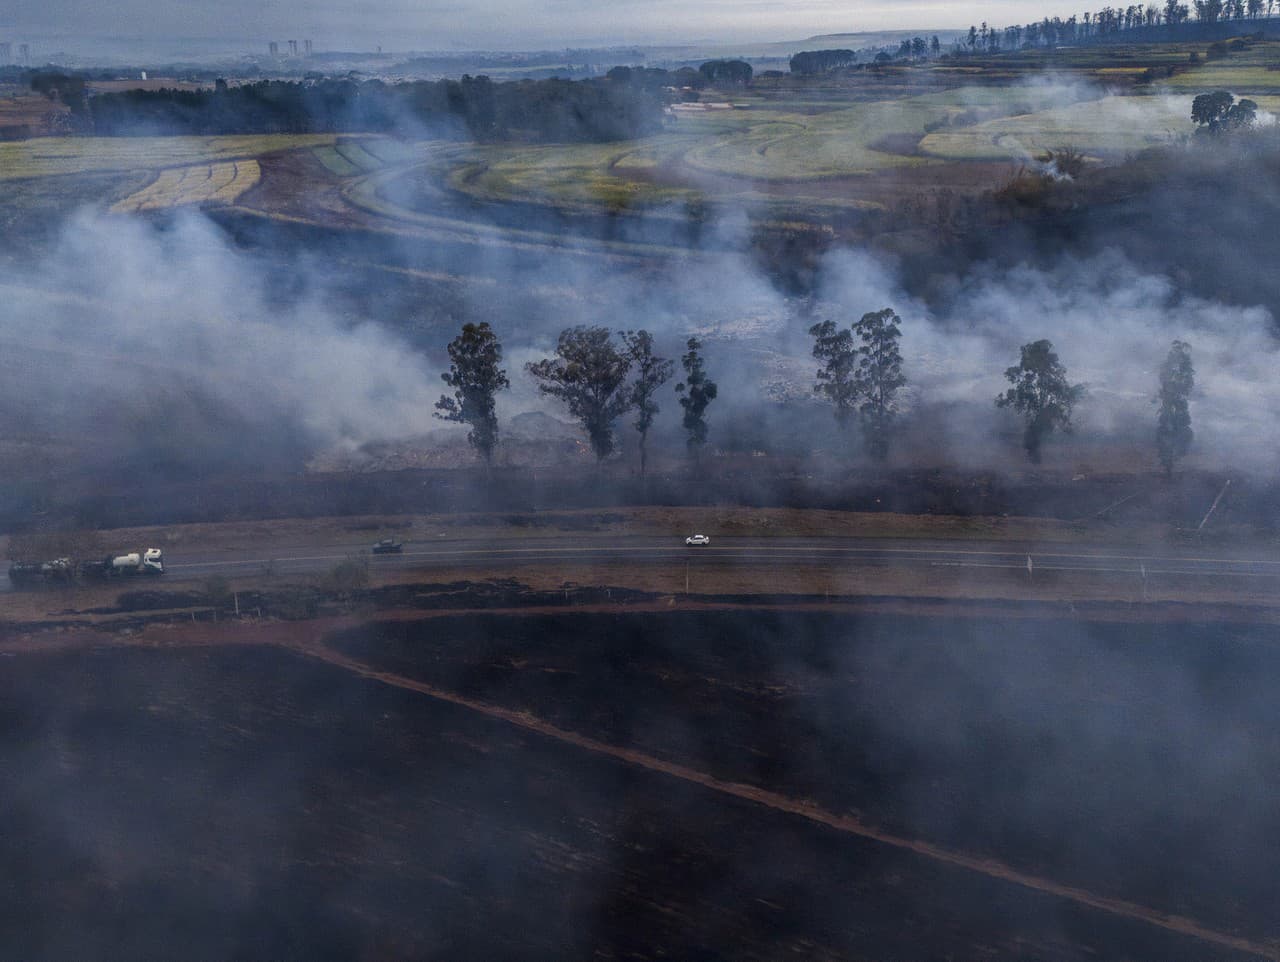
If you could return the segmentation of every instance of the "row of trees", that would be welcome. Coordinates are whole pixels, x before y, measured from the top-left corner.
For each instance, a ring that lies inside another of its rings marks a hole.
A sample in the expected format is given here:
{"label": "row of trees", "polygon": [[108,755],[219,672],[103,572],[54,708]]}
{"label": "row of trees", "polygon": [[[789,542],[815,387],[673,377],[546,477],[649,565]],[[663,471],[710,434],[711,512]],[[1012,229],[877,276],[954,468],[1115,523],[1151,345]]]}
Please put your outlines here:
{"label": "row of trees", "polygon": [[857,54],[851,49],[828,49],[813,51],[804,51],[794,54],[789,61],[790,73],[799,75],[815,75],[827,73],[854,65],[857,60]]}
{"label": "row of trees", "polygon": [[325,79],[300,82],[266,81],[232,86],[220,79],[213,90],[129,90],[86,98],[83,76],[41,71],[30,78],[32,88],[70,104],[85,128],[101,135],[351,132],[391,132],[416,123],[431,128],[437,135],[467,137],[481,141],[602,142],[646,136],[662,129],[669,88],[701,88],[709,84],[748,85],[752,78],[752,66],[741,60],[716,60],[670,72],[662,68],[616,67],[603,78],[575,81],[552,79],[495,83],[486,76],[389,84],[376,80]]}
{"label": "row of trees", "polygon": [[1046,17],[1037,22],[1006,27],[971,26],[965,39],[957,45],[962,52],[996,52],[1002,49],[1010,50],[1080,44],[1101,38],[1110,38],[1127,31],[1148,30],[1166,25],[1175,27],[1193,22],[1209,25],[1229,21],[1255,20],[1272,16],[1278,0],[1196,0],[1190,5],[1174,0],[1167,0],[1163,3],[1134,4],[1122,7],[1105,6],[1098,10],[1068,17]]}
{"label": "row of trees", "polygon": [[[615,332],[600,326],[574,326],[561,332],[554,355],[525,365],[541,392],[560,401],[585,432],[598,463],[616,451],[615,424],[625,413],[635,412],[641,477],[647,469],[647,438],[660,409],[656,393],[673,377],[675,361],[654,354],[654,337],[646,330]],[[881,462],[888,456],[899,413],[898,395],[907,382],[902,370],[901,319],[892,308],[866,314],[846,330],[827,320],[810,327],[814,356],[820,363],[814,392],[830,403],[842,429],[858,419],[868,453]],[[443,395],[436,405],[438,418],[467,425],[469,444],[487,464],[491,462],[498,436],[495,395],[511,386],[502,364],[502,346],[488,323],[468,324],[448,346],[450,369],[441,376],[454,393]],[[1049,339],[1042,339],[1021,346],[1019,363],[1006,369],[1003,376],[1012,385],[994,399],[997,407],[1012,409],[1024,419],[1023,445],[1031,462],[1040,463],[1043,443],[1056,432],[1071,433],[1075,406],[1086,396],[1086,386],[1071,382]],[[1190,345],[1175,339],[1158,375],[1156,447],[1167,474],[1187,452],[1193,437],[1188,401],[1195,384]],[[699,340],[690,337],[680,361],[686,377],[676,385],[688,448],[695,456],[708,439],[707,410],[719,390],[707,374]]]}
{"label": "row of trees", "polygon": [[[814,391],[832,404],[838,425],[844,427],[858,415],[868,452],[879,461],[887,458],[898,412],[897,394],[907,381],[902,372],[900,317],[890,308],[865,315],[849,329],[841,330],[830,319],[813,326],[809,332],[814,339],[813,356],[821,362]],[[1042,339],[1022,346],[1019,363],[1006,369],[1004,376],[1012,385],[995,399],[996,407],[1012,409],[1024,418],[1023,445],[1031,462],[1040,463],[1043,443],[1055,432],[1071,433],[1074,408],[1087,394],[1084,384],[1072,384],[1050,341]],[[1175,339],[1160,370],[1158,392],[1154,400],[1158,405],[1156,443],[1159,459],[1169,474],[1178,460],[1188,452],[1193,436],[1188,404],[1195,380],[1189,344]]]}
{"label": "row of trees", "polygon": [[194,134],[345,132],[395,131],[419,123],[441,134],[484,140],[516,139],[555,142],[591,142],[627,139],[657,132],[663,125],[664,98],[651,85],[599,79],[583,81],[548,80],[495,83],[488,78],[464,76],[459,80],[387,84],[380,81],[327,80],[312,82],[267,81],[230,87],[220,80],[214,90],[135,90],[97,95],[87,101],[92,131],[105,136],[143,133]]}
{"label": "row of trees", "polygon": [[[612,454],[616,446],[614,431],[617,420],[629,411],[636,414],[634,425],[639,437],[640,472],[643,477],[647,466],[647,438],[660,408],[656,398],[658,390],[673,377],[675,361],[655,355],[652,333],[642,330],[621,332],[616,339],[613,332],[602,326],[575,326],[560,332],[554,356],[526,364],[526,370],[538,383],[539,392],[561,401],[586,434],[598,462]],[[502,364],[502,346],[488,323],[467,324],[447,348],[451,366],[441,377],[454,392],[438,400],[436,417],[469,426],[468,442],[487,465],[491,462],[497,439],[496,394],[511,385]],[[681,407],[688,448],[695,456],[708,439],[707,410],[719,390],[707,374],[699,340],[689,337],[681,363],[686,376],[675,388]]]}

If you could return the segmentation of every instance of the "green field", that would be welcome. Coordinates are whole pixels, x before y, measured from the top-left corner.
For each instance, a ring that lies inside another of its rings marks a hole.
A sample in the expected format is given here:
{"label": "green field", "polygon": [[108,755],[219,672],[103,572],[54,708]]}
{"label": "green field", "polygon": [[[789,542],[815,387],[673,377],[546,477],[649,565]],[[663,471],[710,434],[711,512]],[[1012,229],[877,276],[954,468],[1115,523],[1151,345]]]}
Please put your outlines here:
{"label": "green field", "polygon": [[[1097,158],[1113,157],[1176,141],[1192,133],[1196,126],[1190,121],[1191,95],[1173,96],[1114,96],[1096,101],[982,123],[961,129],[935,132],[921,141],[921,149],[930,155],[947,160],[1021,160],[1066,145]],[[1280,97],[1259,97],[1255,100],[1264,112],[1280,110]]]}
{"label": "green field", "polygon": [[45,138],[0,143],[0,179],[28,178],[105,171],[155,170],[232,160],[254,158],[270,152],[334,144],[336,135],[316,134],[312,135],[257,135],[253,136],[101,138],[87,137]]}
{"label": "green field", "polygon": [[[867,206],[869,202],[842,196],[823,196],[818,187],[824,181],[870,173],[941,163],[941,159],[916,154],[916,146],[929,129],[969,119],[1023,115],[1073,101],[1080,93],[1053,87],[1020,85],[1011,87],[966,86],[936,89],[895,100],[859,102],[858,98],[807,100],[788,109],[775,98],[737,97],[731,109],[682,109],[660,135],[626,143],[543,146],[482,146],[446,161],[439,174],[443,186],[487,202],[518,201],[573,207],[632,209],[730,198],[769,203],[758,192],[758,184],[795,184],[787,205]],[[705,174],[720,178],[709,186]]]}
{"label": "green field", "polygon": [[[118,211],[144,211],[181,205],[238,202],[251,186],[264,184],[250,199],[270,216],[313,216],[306,194],[341,183],[340,196],[364,215],[436,230],[472,231],[466,203],[539,205],[573,214],[643,212],[664,218],[719,205],[741,205],[761,219],[828,223],[850,211],[895,209],[931,190],[996,190],[1011,175],[1007,167],[1066,145],[1107,164],[1148,147],[1179,142],[1193,131],[1189,106],[1195,94],[1218,88],[1254,98],[1265,113],[1280,114],[1280,66],[1280,44],[1266,41],[1207,60],[1208,44],[1161,44],[1012,52],[813,79],[764,78],[749,88],[702,92],[702,103],[673,108],[662,132],[639,140],[606,144],[416,143],[374,134],[111,138],[65,137],[0,143],[0,181],[23,181],[25,195],[40,178],[62,178],[70,193],[85,194],[73,182],[93,175],[128,174],[97,202]],[[310,162],[258,165],[260,157],[294,151]]]}
{"label": "green field", "polygon": [[1280,70],[1270,69],[1264,65],[1242,65],[1219,62],[1211,63],[1194,71],[1183,73],[1162,82],[1162,85],[1178,91],[1189,91],[1200,92],[1216,89],[1226,89],[1239,96],[1280,94]]}

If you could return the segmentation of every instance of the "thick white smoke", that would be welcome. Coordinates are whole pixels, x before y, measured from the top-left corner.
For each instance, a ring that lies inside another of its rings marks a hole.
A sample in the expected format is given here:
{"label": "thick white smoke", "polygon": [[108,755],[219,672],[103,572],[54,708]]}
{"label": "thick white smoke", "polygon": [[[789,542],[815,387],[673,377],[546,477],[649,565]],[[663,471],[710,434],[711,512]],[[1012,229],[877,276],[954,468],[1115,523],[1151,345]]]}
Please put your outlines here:
{"label": "thick white smoke", "polygon": [[326,302],[324,278],[318,274],[296,285],[304,294],[285,306],[267,296],[265,271],[250,254],[233,250],[214,226],[197,215],[180,215],[163,231],[131,218],[82,213],[68,224],[61,241],[44,262],[37,288],[28,277],[0,277],[8,304],[0,331],[12,351],[30,359],[4,387],[6,394],[43,398],[42,407],[87,404],[101,416],[119,401],[134,409],[163,390],[197,390],[250,424],[289,422],[312,442],[358,441],[412,435],[427,428],[440,382],[418,354],[371,320],[338,316]]}
{"label": "thick white smoke", "polygon": [[1006,386],[1003,370],[1017,363],[1020,345],[1043,338],[1052,341],[1072,380],[1088,385],[1088,395],[1076,412],[1080,436],[1132,438],[1139,447],[1153,437],[1158,371],[1174,338],[1191,343],[1198,384],[1191,403],[1197,460],[1262,472],[1274,469],[1280,447],[1280,425],[1272,416],[1280,402],[1280,383],[1273,377],[1280,357],[1272,315],[1261,307],[1235,307],[1182,294],[1169,278],[1138,271],[1116,250],[1083,261],[1064,257],[1055,268],[978,269],[962,283],[947,318],[934,317],[925,306],[905,297],[884,265],[862,253],[845,252],[832,256],[827,263],[827,308],[849,321],[884,306],[895,306],[904,319],[902,345],[909,403],[922,416],[957,419],[945,436],[950,447],[935,456],[971,462],[989,439],[974,433],[985,420],[992,431],[1007,418],[993,408],[993,400]]}

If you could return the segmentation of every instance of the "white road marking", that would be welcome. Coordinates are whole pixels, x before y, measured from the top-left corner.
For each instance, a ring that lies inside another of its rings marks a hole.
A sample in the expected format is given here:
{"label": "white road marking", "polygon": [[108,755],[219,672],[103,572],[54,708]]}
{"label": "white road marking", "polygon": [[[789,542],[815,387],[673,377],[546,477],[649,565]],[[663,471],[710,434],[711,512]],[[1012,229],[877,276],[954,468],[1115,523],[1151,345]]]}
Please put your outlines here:
{"label": "white road marking", "polygon": [[[589,545],[517,547],[451,548],[410,551],[395,555],[373,556],[371,562],[391,565],[407,559],[440,560],[472,558],[546,560],[566,560],[622,555],[650,555],[656,560],[711,555],[720,560],[769,561],[835,561],[844,557],[877,556],[889,561],[927,562],[934,567],[1021,568],[1026,565],[1011,560],[1022,556],[1022,549],[1003,551],[950,548],[757,544],[706,546],[691,554],[676,545]],[[1132,573],[1149,563],[1186,567],[1147,569],[1148,575],[1200,574],[1224,576],[1267,577],[1280,575],[1280,561],[1264,559],[1141,556],[1100,553],[1036,552],[1037,567],[1051,571],[1092,571],[1110,573]],[[313,555],[198,562],[171,562],[166,566],[173,569],[269,566],[332,562],[351,557],[350,551],[339,554]],[[1204,565],[1265,567],[1267,571],[1207,571]],[[1082,566],[1056,563],[1071,560],[1094,562]],[[1130,566],[1118,567],[1105,562],[1130,562]],[[931,560],[941,556],[965,560]],[[994,559],[985,562],[970,559],[980,558]],[[995,559],[1010,558],[1009,564]]]}

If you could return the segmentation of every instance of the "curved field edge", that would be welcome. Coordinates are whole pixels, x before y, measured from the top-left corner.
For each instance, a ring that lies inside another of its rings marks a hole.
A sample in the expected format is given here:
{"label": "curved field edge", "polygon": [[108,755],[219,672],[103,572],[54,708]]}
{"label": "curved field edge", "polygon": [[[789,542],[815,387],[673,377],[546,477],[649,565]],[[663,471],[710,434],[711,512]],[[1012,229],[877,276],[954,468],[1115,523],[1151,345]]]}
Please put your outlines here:
{"label": "curved field edge", "polygon": [[[1152,96],[1111,95],[1099,101],[1084,102],[1018,116],[995,119],[957,130],[940,130],[927,134],[918,146],[922,153],[945,161],[1022,160],[1044,151],[1068,146],[1094,156],[1119,156],[1179,140],[1193,133],[1195,126],[1190,120],[1191,94]],[[1262,112],[1280,112],[1280,96],[1262,96],[1254,98]]]}
{"label": "curved field edge", "polygon": [[388,200],[382,193],[402,178],[417,174],[430,174],[431,162],[423,162],[407,167],[378,172],[358,179],[343,189],[343,197],[352,206],[379,217],[426,229],[454,240],[490,243],[534,249],[556,248],[589,254],[593,252],[635,256],[687,257],[691,254],[687,248],[630,242],[601,240],[534,230],[504,227],[419,211]]}
{"label": "curved field edge", "polygon": [[256,159],[236,161],[161,170],[157,178],[146,187],[113,205],[110,210],[115,213],[128,213],[163,209],[192,204],[234,203],[261,180],[261,167]]}

